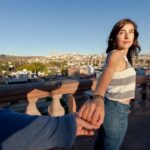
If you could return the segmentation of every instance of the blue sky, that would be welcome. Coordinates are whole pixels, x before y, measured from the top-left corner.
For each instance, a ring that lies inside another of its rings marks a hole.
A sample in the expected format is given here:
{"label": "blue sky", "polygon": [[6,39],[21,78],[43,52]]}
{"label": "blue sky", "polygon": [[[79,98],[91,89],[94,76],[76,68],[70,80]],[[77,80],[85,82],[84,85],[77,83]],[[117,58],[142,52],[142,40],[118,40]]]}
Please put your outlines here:
{"label": "blue sky", "polygon": [[112,28],[115,23],[119,20],[123,18],[131,18],[137,23],[139,32],[140,33],[139,40],[142,49],[142,53],[146,53],[149,54],[150,48],[150,1],[148,0],[104,0],[0,0],[0,54],[16,55],[25,56],[47,56],[53,53],[72,53],[74,52],[84,54],[99,54],[104,53],[107,46],[107,39]]}

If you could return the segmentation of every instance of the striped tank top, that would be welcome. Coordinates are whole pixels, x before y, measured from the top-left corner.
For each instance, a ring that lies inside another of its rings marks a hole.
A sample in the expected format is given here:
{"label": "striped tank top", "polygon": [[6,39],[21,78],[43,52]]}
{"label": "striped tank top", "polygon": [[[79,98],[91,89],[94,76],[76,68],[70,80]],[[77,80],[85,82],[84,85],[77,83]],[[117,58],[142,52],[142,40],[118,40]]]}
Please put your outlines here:
{"label": "striped tank top", "polygon": [[134,69],[128,61],[127,57],[125,55],[124,57],[127,64],[127,68],[124,70],[119,72],[115,72],[113,75],[112,79],[109,85],[105,94],[105,98],[106,96],[107,98],[112,100],[119,101],[127,99],[131,99],[135,97],[135,87],[136,77],[136,73]]}

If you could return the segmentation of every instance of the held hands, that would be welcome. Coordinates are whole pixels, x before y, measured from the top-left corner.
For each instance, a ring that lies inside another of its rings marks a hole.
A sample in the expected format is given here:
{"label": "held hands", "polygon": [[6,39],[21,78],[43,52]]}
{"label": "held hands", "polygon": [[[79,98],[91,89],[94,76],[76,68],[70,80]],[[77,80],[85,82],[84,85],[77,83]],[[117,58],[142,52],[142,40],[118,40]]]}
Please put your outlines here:
{"label": "held hands", "polygon": [[102,97],[96,97],[98,98],[94,98],[94,100],[89,100],[83,104],[80,110],[79,111],[78,115],[85,120],[86,120],[91,123],[98,128],[99,128],[102,123],[103,123],[105,114],[104,105],[104,100],[100,98]]}
{"label": "held hands", "polygon": [[83,104],[79,111],[80,112],[77,112],[75,117],[76,119],[77,128],[77,132],[76,135],[92,135],[94,134],[94,130],[100,127],[101,124],[103,123],[105,114],[104,105],[104,99],[103,101],[102,97],[95,97],[94,100],[89,100]]}
{"label": "held hands", "polygon": [[77,127],[76,135],[78,136],[81,135],[93,135],[94,133],[95,128],[96,130],[96,126],[95,126],[81,118],[77,115],[75,115],[75,116]]}

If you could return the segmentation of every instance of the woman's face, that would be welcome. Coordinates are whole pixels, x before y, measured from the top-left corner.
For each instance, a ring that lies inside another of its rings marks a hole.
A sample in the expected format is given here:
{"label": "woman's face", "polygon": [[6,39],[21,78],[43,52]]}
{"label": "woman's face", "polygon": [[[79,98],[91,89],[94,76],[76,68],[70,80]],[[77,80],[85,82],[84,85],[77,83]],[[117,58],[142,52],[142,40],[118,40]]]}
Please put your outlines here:
{"label": "woman's face", "polygon": [[128,49],[132,46],[134,39],[134,26],[130,23],[125,25],[120,29],[120,30],[116,36],[116,39],[117,49],[124,50],[124,49]]}

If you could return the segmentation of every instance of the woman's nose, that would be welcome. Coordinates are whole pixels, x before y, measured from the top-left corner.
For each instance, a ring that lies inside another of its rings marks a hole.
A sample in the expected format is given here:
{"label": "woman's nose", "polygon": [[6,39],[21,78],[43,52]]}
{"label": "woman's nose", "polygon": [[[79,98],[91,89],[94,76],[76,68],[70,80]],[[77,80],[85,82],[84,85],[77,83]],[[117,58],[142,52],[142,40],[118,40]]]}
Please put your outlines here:
{"label": "woman's nose", "polygon": [[127,40],[129,37],[129,33],[126,32],[125,37]]}

